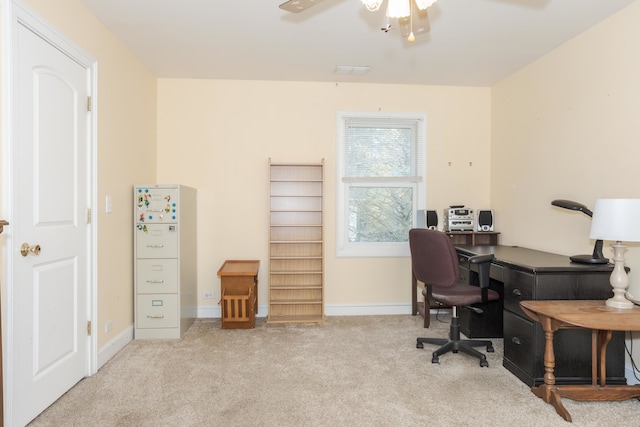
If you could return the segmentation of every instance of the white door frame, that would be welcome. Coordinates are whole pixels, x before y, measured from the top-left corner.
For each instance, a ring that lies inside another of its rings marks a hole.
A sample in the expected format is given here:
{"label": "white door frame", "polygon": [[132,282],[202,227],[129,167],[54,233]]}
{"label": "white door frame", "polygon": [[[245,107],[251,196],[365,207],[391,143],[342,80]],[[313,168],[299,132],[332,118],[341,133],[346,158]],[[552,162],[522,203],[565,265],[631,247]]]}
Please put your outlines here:
{"label": "white door frame", "polygon": [[91,74],[89,91],[92,99],[92,112],[89,124],[89,155],[90,159],[88,167],[90,207],[93,213],[89,231],[89,249],[88,266],[90,280],[86,304],[88,315],[92,328],[87,355],[87,376],[96,373],[98,368],[97,347],[97,198],[97,61],[89,55],[18,0],[0,0],[0,12],[2,31],[2,52],[1,56],[2,82],[2,130],[0,147],[2,155],[2,202],[0,206],[0,217],[7,219],[11,225],[6,227],[0,240],[2,257],[1,295],[3,364],[2,368],[5,385],[3,395],[4,399],[5,425],[12,425],[13,416],[12,409],[13,399],[12,392],[14,384],[13,369],[14,362],[12,352],[8,351],[14,340],[14,302],[12,261],[17,254],[12,253],[13,241],[12,226],[20,222],[20,218],[14,217],[12,202],[14,196],[13,169],[21,166],[11,164],[13,145],[13,87],[12,69],[13,43],[18,23],[25,25],[67,55],[88,69]]}

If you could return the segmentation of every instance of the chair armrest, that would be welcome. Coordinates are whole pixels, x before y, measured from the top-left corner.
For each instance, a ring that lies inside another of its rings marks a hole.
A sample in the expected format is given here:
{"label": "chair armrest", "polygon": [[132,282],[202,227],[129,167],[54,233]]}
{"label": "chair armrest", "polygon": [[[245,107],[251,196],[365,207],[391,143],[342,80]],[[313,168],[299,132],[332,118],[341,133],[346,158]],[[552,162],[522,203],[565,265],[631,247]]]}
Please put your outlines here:
{"label": "chair armrest", "polygon": [[494,254],[488,254],[484,255],[479,255],[473,256],[469,258],[469,264],[478,264],[479,285],[481,289],[482,297],[482,302],[487,302],[488,298],[488,289],[490,282],[490,263],[494,258]]}
{"label": "chair armrest", "polygon": [[488,254],[484,255],[477,255],[470,257],[468,261],[469,261],[470,264],[478,264],[490,262],[494,259],[494,254]]}

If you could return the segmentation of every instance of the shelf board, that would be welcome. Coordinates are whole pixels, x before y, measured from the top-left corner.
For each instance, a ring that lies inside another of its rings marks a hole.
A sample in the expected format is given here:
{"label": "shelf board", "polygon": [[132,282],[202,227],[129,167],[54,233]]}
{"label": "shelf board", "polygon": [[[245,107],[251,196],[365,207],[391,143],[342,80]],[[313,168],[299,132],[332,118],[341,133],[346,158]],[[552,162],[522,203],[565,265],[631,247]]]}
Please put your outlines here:
{"label": "shelf board", "polygon": [[325,321],[324,316],[316,315],[283,315],[281,316],[273,316],[268,318],[267,321],[269,323],[282,323],[305,322],[321,322]]}
{"label": "shelf board", "polygon": [[315,305],[322,304],[322,299],[287,299],[285,300],[271,300],[269,303],[270,307],[272,305]]}

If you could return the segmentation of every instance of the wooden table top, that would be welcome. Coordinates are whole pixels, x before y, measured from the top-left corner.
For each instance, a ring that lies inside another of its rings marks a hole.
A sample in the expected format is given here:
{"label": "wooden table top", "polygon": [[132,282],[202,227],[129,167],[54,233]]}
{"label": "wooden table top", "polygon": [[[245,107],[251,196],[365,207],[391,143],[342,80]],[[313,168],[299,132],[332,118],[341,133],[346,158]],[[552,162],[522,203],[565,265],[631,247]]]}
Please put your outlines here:
{"label": "wooden table top", "polygon": [[531,314],[543,316],[563,322],[568,326],[574,326],[589,329],[616,331],[640,331],[640,307],[635,306],[631,309],[620,309],[606,306],[604,300],[539,300],[535,301],[521,301],[520,303],[525,312],[535,320],[539,322],[539,318],[533,318]]}
{"label": "wooden table top", "polygon": [[255,276],[258,272],[260,261],[256,260],[226,260],[217,272],[218,276]]}

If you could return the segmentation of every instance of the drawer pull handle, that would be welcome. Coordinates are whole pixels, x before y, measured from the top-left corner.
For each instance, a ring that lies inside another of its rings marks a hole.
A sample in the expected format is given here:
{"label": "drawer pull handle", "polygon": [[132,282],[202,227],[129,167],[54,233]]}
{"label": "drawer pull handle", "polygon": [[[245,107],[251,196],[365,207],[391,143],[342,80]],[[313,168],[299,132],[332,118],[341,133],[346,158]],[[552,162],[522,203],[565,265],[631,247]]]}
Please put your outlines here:
{"label": "drawer pull handle", "polygon": [[512,293],[517,296],[522,296],[522,294],[520,290],[516,288],[517,289],[513,289]]}
{"label": "drawer pull handle", "polygon": [[152,284],[160,284],[164,283],[164,280],[148,280],[145,282]]}
{"label": "drawer pull handle", "polygon": [[145,247],[150,248],[162,248],[165,246],[161,244],[157,244],[155,245],[148,245]]}
{"label": "drawer pull handle", "polygon": [[519,345],[521,344],[521,342],[519,338],[517,337],[513,337],[511,340],[514,344]]}
{"label": "drawer pull handle", "polygon": [[147,315],[147,318],[150,319],[163,319],[164,317],[164,315],[157,315],[153,316],[151,315]]}

